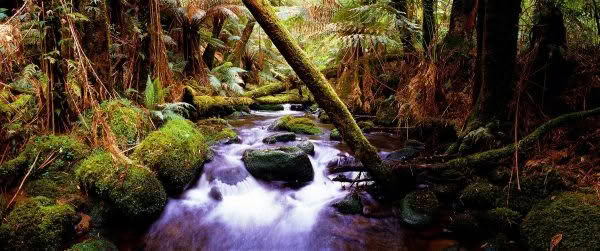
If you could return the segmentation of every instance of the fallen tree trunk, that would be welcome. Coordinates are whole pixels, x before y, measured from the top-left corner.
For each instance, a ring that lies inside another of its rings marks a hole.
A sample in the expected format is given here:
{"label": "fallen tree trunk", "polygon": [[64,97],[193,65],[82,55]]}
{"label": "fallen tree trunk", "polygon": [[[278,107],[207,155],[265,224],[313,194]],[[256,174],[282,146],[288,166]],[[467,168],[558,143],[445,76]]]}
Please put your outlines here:
{"label": "fallen tree trunk", "polygon": [[[487,166],[488,164],[513,155],[515,150],[515,144],[513,143],[504,147],[474,154],[468,156],[455,158],[443,163],[428,164],[400,163],[390,164],[397,173],[401,169],[411,169],[411,173],[419,173],[419,170],[444,169],[460,169],[477,168],[483,166]],[[592,116],[600,115],[600,107],[591,110],[576,112],[562,115],[544,123],[531,133],[518,142],[518,149],[520,156],[530,152],[537,141],[547,133],[554,129],[567,123],[580,120]],[[328,166],[329,173],[332,174],[353,171],[368,171],[366,168],[350,161],[346,161],[339,164],[333,164]]]}
{"label": "fallen tree trunk", "polygon": [[253,99],[246,97],[233,97],[211,96],[200,95],[196,94],[194,90],[189,87],[185,87],[184,93],[183,102],[193,104],[196,110],[195,117],[225,116],[231,114],[235,112],[235,111],[246,110],[246,106],[247,107],[255,102]]}
{"label": "fallen tree trunk", "polygon": [[275,82],[277,83],[273,83],[262,86],[254,90],[250,91],[244,93],[243,97],[257,98],[261,97],[280,93],[286,91],[288,88],[288,84],[281,82]]}
{"label": "fallen tree trunk", "polygon": [[332,120],[334,124],[339,130],[344,140],[351,149],[357,159],[359,159],[375,180],[381,185],[385,187],[390,187],[394,185],[393,179],[389,169],[384,166],[376,148],[372,146],[362,133],[348,109],[338,96],[330,85],[325,77],[310,60],[279,21],[268,1],[260,0],[243,0],[244,4],[250,11],[285,59],[298,76],[310,90],[319,106],[325,110]]}

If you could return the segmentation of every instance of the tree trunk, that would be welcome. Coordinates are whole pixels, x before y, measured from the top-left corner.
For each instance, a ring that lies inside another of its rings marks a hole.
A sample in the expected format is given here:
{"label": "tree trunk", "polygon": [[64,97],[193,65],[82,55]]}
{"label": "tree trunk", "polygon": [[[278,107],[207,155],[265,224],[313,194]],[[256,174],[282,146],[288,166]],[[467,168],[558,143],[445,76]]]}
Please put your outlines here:
{"label": "tree trunk", "polygon": [[514,73],[516,62],[519,16],[521,11],[521,0],[509,0],[503,1],[489,0],[485,0],[481,9],[483,16],[478,17],[483,21],[483,29],[478,31],[482,43],[478,45],[480,52],[478,63],[480,64],[478,68],[480,76],[476,85],[480,86],[477,99],[469,117],[465,133],[478,128],[488,122],[496,119],[502,121],[507,119],[508,106],[511,99],[513,90],[515,85],[514,77]]}
{"label": "tree trunk", "polygon": [[108,5],[110,16],[110,23],[114,25],[116,30],[121,31],[122,31],[123,18],[122,17],[122,7],[121,0],[110,0],[108,1],[109,5]]}
{"label": "tree trunk", "polygon": [[[216,52],[216,48],[212,45],[210,44],[209,43],[205,49],[203,56],[203,59],[206,65],[209,69],[213,69],[214,57]],[[215,17],[213,20],[213,25],[212,38],[215,39],[219,39],[220,34],[224,24],[224,20],[220,18]]]}
{"label": "tree trunk", "polygon": [[460,43],[464,41],[471,41],[476,22],[477,8],[479,0],[454,0],[452,6],[451,14],[450,19],[449,29],[448,33],[446,37],[446,41],[451,40],[456,40],[457,43]]}
{"label": "tree trunk", "polygon": [[246,26],[243,31],[242,36],[240,40],[236,45],[235,51],[234,52],[234,56],[233,65],[241,67],[241,60],[244,55],[246,50],[246,46],[249,40],[254,28],[256,22],[254,21],[248,21],[247,25]]}
{"label": "tree trunk", "polygon": [[187,63],[184,70],[187,75],[193,75],[203,70],[203,65],[199,57],[199,49],[198,32],[197,28],[192,21],[186,18],[183,22],[182,26],[184,58]]}
{"label": "tree trunk", "polygon": [[423,0],[423,47],[426,55],[428,55],[430,47],[435,35],[436,31],[435,10],[435,6],[438,0]]}
{"label": "tree trunk", "polygon": [[396,11],[400,12],[396,14],[397,23],[396,24],[398,30],[402,33],[400,38],[404,48],[404,52],[414,52],[415,50],[414,46],[412,42],[412,35],[410,30],[405,28],[407,24],[404,24],[402,20],[407,17],[408,7],[408,0],[392,0],[392,5]]}
{"label": "tree trunk", "polygon": [[164,87],[172,86],[173,81],[173,74],[170,68],[167,56],[167,52],[162,35],[163,35],[161,22],[160,15],[160,5],[159,0],[150,0],[150,32],[151,48],[151,52],[150,56],[152,64],[152,72],[155,79],[159,79]]}
{"label": "tree trunk", "polygon": [[370,173],[379,183],[385,187],[391,187],[393,178],[391,175],[390,168],[385,167],[379,155],[376,148],[372,146],[364,136],[347,108],[337,95],[323,75],[318,70],[280,22],[276,16],[274,11],[268,2],[264,0],[243,0],[244,3],[267,34],[283,56],[299,77],[306,85],[312,93],[316,101],[327,113],[331,118],[335,126],[339,129],[342,136],[354,154],[364,165]]}
{"label": "tree trunk", "polygon": [[597,32],[599,36],[600,34],[600,13],[598,11],[598,7],[596,1],[597,0],[590,0],[592,4],[593,10],[594,15],[597,27]]}
{"label": "tree trunk", "polygon": [[[90,74],[90,81],[102,101],[106,99],[113,93],[113,87],[111,79],[111,65],[109,51],[110,40],[109,21],[107,7],[105,1],[99,1],[96,3],[90,0],[84,0],[80,2],[79,11],[85,14],[89,18],[89,22],[85,22],[82,26],[81,39],[82,47],[86,55],[91,62],[93,68],[101,82]],[[89,7],[94,7],[94,10],[88,11]]]}

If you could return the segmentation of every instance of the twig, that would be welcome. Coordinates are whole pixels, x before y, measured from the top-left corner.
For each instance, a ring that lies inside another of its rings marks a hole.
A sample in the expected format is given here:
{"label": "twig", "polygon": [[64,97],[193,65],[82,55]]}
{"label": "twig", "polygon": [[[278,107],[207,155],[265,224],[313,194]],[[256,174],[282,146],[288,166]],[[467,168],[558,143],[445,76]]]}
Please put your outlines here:
{"label": "twig", "polygon": [[7,203],[6,209],[8,209],[17,196],[20,191],[21,190],[24,183],[28,177],[35,166],[35,164],[36,164],[40,154],[42,153],[40,152],[39,151],[33,163],[28,171],[21,182],[16,192],[8,204]]}

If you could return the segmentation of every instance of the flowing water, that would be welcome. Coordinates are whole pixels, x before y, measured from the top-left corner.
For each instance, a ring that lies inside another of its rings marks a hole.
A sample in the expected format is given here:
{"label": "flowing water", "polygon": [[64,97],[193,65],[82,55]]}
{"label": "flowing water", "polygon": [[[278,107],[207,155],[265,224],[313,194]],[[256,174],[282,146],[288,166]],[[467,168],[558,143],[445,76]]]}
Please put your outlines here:
{"label": "flowing water", "polygon": [[[340,214],[330,206],[332,202],[341,198],[347,194],[341,183],[331,181],[326,172],[327,163],[346,153],[346,147],[341,143],[328,140],[328,133],[318,136],[304,137],[315,145],[315,155],[310,157],[315,173],[314,180],[305,186],[298,188],[288,187],[282,184],[267,183],[256,179],[248,174],[242,161],[242,153],[248,149],[262,149],[285,145],[294,145],[298,142],[282,143],[275,145],[264,145],[262,139],[276,132],[268,130],[268,126],[284,115],[302,116],[305,112],[291,111],[287,104],[284,111],[274,112],[263,112],[257,111],[232,122],[242,142],[215,146],[215,157],[204,165],[203,173],[197,182],[190,187],[178,198],[171,198],[162,215],[151,227],[145,238],[145,249],[150,250],[354,250],[375,249],[398,250],[411,250],[404,240],[412,238],[409,231],[401,228],[399,222],[393,217],[381,219],[367,218],[359,215],[351,216]],[[387,135],[370,135],[368,139],[385,153],[398,146],[399,140]],[[330,125],[320,125],[329,130]]]}

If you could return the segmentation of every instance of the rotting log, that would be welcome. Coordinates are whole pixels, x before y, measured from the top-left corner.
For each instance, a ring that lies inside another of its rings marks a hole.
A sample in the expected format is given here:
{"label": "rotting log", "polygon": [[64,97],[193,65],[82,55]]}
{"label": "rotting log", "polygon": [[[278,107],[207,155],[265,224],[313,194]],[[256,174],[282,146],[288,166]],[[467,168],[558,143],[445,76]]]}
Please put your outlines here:
{"label": "rotting log", "polygon": [[255,98],[259,98],[265,96],[277,94],[285,91],[289,88],[288,84],[281,82],[276,82],[270,84],[264,85],[255,89],[254,90],[245,92],[243,96],[246,97]]}
{"label": "rotting log", "polygon": [[243,110],[247,107],[255,103],[253,99],[246,97],[230,97],[214,96],[198,95],[191,87],[186,87],[184,90],[184,96],[183,101],[187,103],[193,104],[196,110],[196,117],[223,116],[230,115],[236,111]]}
{"label": "rotting log", "polygon": [[394,184],[390,169],[385,166],[379,156],[376,148],[372,146],[362,133],[347,107],[337,95],[325,77],[309,59],[299,46],[292,38],[290,34],[279,21],[268,1],[262,0],[243,0],[244,4],[250,11],[285,59],[295,72],[308,88],[311,92],[319,106],[325,110],[332,120],[334,124],[339,130],[344,140],[351,149],[355,157],[360,160],[365,167],[377,182],[384,187],[391,188]]}

